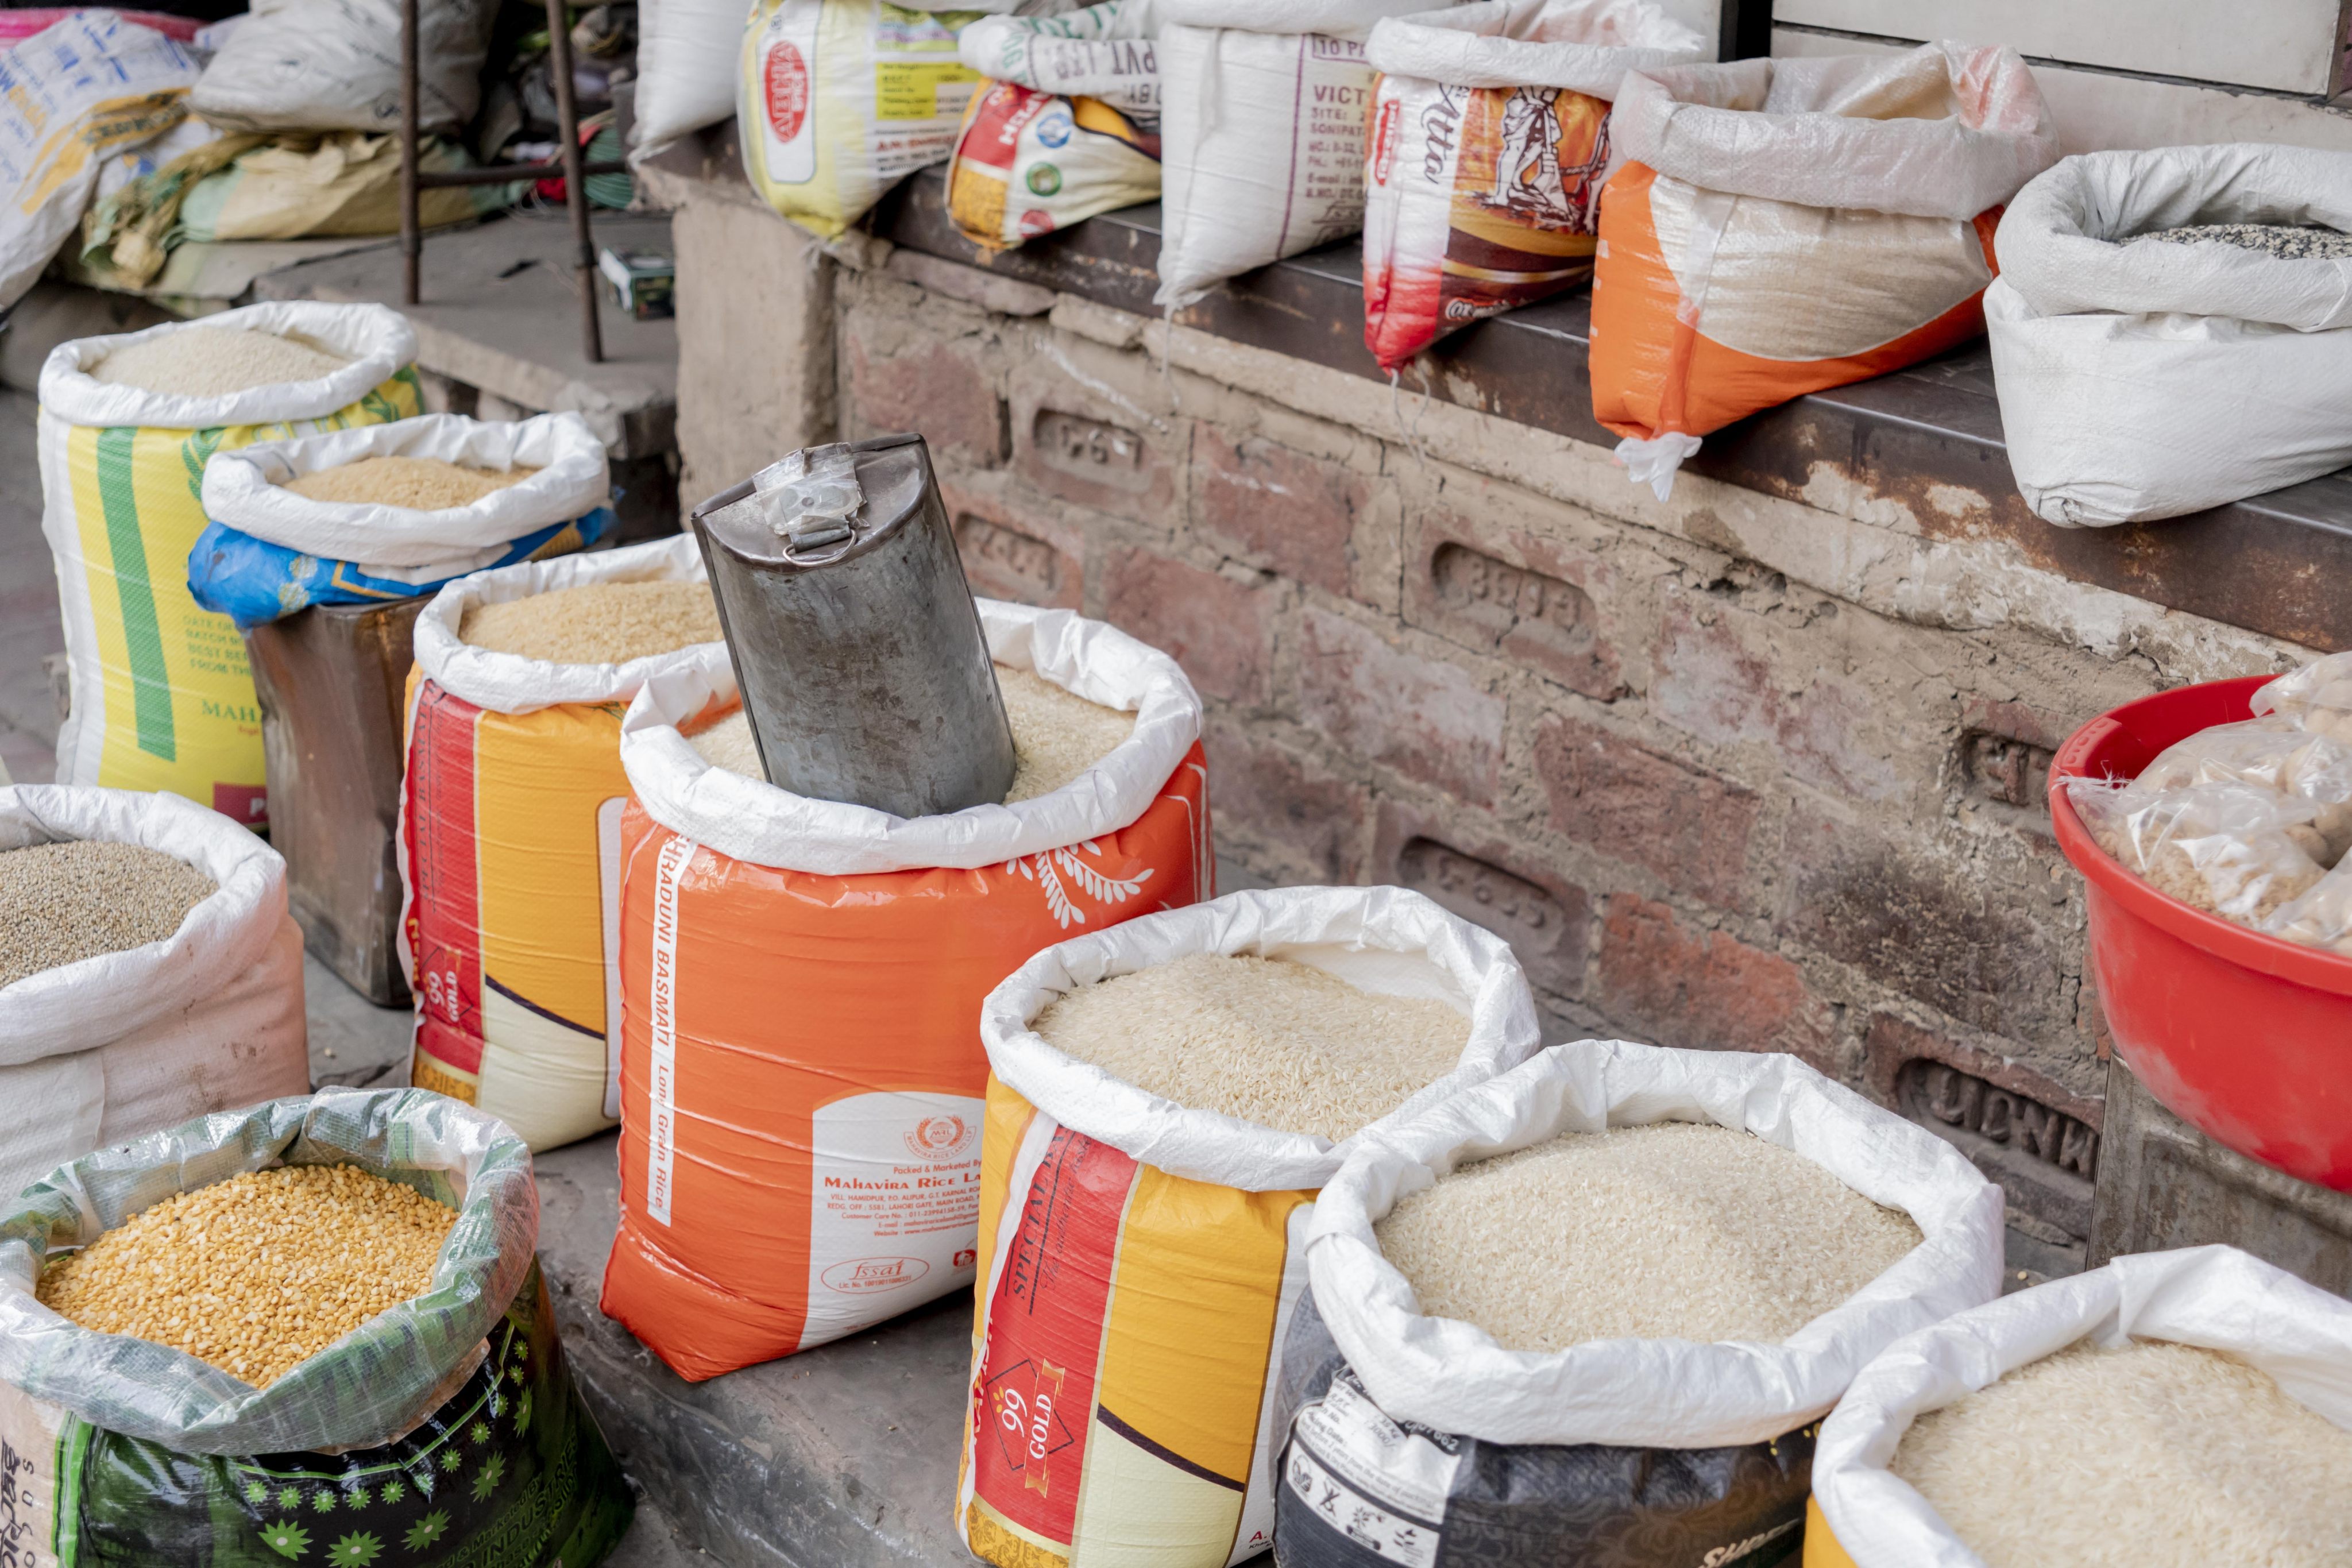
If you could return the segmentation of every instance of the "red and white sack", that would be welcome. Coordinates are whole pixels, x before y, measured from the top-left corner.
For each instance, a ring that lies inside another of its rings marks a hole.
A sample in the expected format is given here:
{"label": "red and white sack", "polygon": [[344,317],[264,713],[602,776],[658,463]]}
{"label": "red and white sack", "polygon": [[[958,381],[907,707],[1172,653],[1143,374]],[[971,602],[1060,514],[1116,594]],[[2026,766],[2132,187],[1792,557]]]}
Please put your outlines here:
{"label": "red and white sack", "polygon": [[1700,60],[1706,41],[1648,0],[1484,0],[1477,4],[1381,21],[1370,32],[1366,57],[1378,73],[1367,152],[1364,269],[1366,344],[1381,368],[1391,372],[1438,338],[1467,323],[1580,285],[1591,276],[1601,189],[1619,159],[1609,127],[1610,109],[1623,74]]}

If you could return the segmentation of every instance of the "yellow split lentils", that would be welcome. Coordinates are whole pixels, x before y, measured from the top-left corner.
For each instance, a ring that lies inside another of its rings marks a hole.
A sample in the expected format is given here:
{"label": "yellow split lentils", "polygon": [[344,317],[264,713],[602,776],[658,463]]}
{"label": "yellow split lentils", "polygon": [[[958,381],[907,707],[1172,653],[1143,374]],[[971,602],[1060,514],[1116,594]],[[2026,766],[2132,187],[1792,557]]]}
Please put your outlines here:
{"label": "yellow split lentils", "polygon": [[415,1190],[348,1165],[288,1167],[238,1174],[152,1206],[44,1269],[37,1292],[39,1301],[88,1330],[138,1337],[185,1352],[260,1388],[385,1309],[425,1292],[457,1213]]}

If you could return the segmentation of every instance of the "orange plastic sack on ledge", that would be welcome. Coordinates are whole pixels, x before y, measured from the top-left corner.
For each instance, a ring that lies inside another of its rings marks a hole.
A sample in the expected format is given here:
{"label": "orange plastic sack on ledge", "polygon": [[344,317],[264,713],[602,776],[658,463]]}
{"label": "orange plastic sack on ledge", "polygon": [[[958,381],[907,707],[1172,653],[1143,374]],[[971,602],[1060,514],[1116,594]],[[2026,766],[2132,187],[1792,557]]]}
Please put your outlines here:
{"label": "orange plastic sack on ledge", "polygon": [[721,668],[652,679],[623,721],[621,753],[634,792],[621,826],[621,1225],[605,1275],[601,1306],[683,1376],[696,1381],[821,1344],[971,1284],[974,1272],[986,1060],[978,1030],[982,999],[1032,954],[1059,940],[1209,897],[1214,881],[1199,700],[1174,660],[1099,621],[983,600],[979,605],[993,658],[1100,705],[1136,712],[1133,733],[1068,784],[1032,799],[916,819],[800,795],[710,763],[688,738],[737,704],[733,677]]}
{"label": "orange plastic sack on ledge", "polygon": [[1666,497],[1676,470],[1712,430],[1805,394],[1867,379],[1937,354],[1983,332],[1981,294],[1997,272],[1992,240],[2001,205],[2058,156],[2053,119],[2022,58],[2011,49],[1937,44],[1895,56],[1746,60],[1628,75],[1611,121],[1626,162],[1604,189],[1592,302],[1591,362],[1595,418],[1624,437],[1616,451],[1633,477]]}

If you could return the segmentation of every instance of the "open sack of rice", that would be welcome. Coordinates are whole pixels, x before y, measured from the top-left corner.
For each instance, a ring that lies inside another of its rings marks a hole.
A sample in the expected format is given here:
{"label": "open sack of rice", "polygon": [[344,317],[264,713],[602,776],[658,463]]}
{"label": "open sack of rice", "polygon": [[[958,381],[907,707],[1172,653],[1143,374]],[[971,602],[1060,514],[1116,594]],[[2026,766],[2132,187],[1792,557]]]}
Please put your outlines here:
{"label": "open sack of rice", "polygon": [[419,596],[475,571],[576,552],[603,537],[614,522],[606,454],[579,415],[560,412],[515,422],[484,422],[447,414],[267,442],[214,455],[204,467],[201,498],[209,521],[187,558],[187,584],[200,605],[229,616],[241,629],[280,618],[314,604],[367,604]]}
{"label": "open sack of rice", "polygon": [[684,1376],[699,1379],[823,1343],[968,1285],[973,1277],[986,1059],[980,1034],[982,999],[1034,952],[1061,938],[1192,903],[1214,889],[1200,701],[1174,660],[1101,621],[982,599],[976,604],[1010,720],[1020,770],[1005,803],[910,819],[767,784],[724,656],[651,679],[623,721],[621,752],[634,795],[620,826],[621,1222],[604,1286],[603,1307]]}
{"label": "open sack of rice", "polygon": [[161,1131],[64,1164],[0,1209],[0,1425],[16,1537],[44,1563],[420,1564],[420,1568],[590,1568],[626,1531],[634,1506],[623,1475],[572,1385],[534,1258],[538,1203],[528,1153],[508,1128],[446,1099],[405,1089],[295,1096]]}
{"label": "open sack of rice", "polygon": [[1524,1060],[1538,1045],[1532,997],[1507,943],[1403,889],[1293,888],[1235,895],[1070,940],[1036,954],[989,997],[981,1026],[990,1072],[982,1155],[973,1370],[957,1519],[972,1552],[999,1568],[1118,1559],[1172,1568],[1223,1568],[1263,1552],[1274,1540],[1281,1346],[1306,1281],[1305,1236],[1317,1193],[1347,1158],[1422,1108]]}
{"label": "open sack of rice", "polygon": [[1366,343],[1379,365],[1391,373],[1447,331],[1582,284],[1591,277],[1601,186],[1620,160],[1609,130],[1610,107],[1625,73],[1698,61],[1705,40],[1648,0],[1485,0],[1478,4],[1381,20],[1370,31],[1366,56],[1377,72],[1367,156],[1364,227]]}
{"label": "open sack of rice", "polygon": [[2001,205],[2058,156],[2053,121],[2023,59],[2011,49],[1929,43],[1905,54],[1742,60],[1630,74],[1619,91],[1610,124],[1625,162],[1603,194],[1592,305],[1591,383],[1596,420],[1624,438],[1616,450],[1632,476],[1666,496],[1675,471],[1712,430],[1801,395],[1870,378],[1937,354],[1983,331],[1982,292],[1996,272],[1992,237]]}
{"label": "open sack of rice", "polygon": [[621,812],[629,790],[618,750],[623,709],[655,673],[726,658],[716,609],[695,541],[680,537],[609,552],[501,567],[443,587],[415,621],[399,854],[404,897],[403,960],[418,1008],[411,1081],[495,1113],[541,1151],[604,1131],[618,1119],[618,920]]}
{"label": "open sack of rice", "polygon": [[246,827],[174,795],[59,785],[0,786],[0,1203],[64,1160],[189,1119],[309,1088],[301,933],[289,916],[284,861]]}
{"label": "open sack of rice", "polygon": [[2205,1568],[2223,1563],[2314,1568],[2352,1561],[2352,1305],[2231,1247],[2130,1256],[1964,1312],[1892,1343],[1860,1373],[1823,1427],[1817,1447],[1806,1568]]}
{"label": "open sack of rice", "polygon": [[2001,275],[1983,300],[2010,460],[2020,490],[2036,514],[2059,526],[2102,526],[2180,515],[2322,476],[2352,460],[2352,153],[2243,143],[2098,153],[2064,159],[2021,190],[1999,224]]}
{"label": "open sack of rice", "polygon": [[1712,1563],[1755,1568],[1795,1559],[1817,1422],[1871,1357],[1894,1340],[1996,1295],[2002,1259],[2002,1194],[1948,1142],[1786,1057],[1587,1041],[1551,1048],[1511,1072],[1458,1093],[1355,1150],[1318,1199],[1306,1243],[1312,1293],[1292,1321],[1284,1353],[1277,1560],[1287,1568],[1366,1568],[1403,1560],[1432,1568],[1547,1568],[1564,1560],[1676,1568]]}
{"label": "open sack of rice", "polygon": [[188,556],[207,524],[197,481],[214,452],[316,431],[386,423],[422,414],[412,328],[384,306],[290,301],[262,304],[123,335],[69,341],[49,353],[38,379],[43,524],[59,581],[73,700],[57,747],[58,783],[173,791],[255,827],[267,823],[261,720],[242,642],[229,617],[201,606],[187,588]]}

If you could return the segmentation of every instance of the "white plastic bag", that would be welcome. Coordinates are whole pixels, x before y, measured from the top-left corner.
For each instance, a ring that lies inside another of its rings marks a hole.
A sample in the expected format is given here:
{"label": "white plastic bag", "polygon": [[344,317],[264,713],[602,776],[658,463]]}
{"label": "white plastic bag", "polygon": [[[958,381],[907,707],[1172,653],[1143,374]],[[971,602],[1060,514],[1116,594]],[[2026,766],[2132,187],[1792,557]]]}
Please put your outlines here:
{"label": "white plastic bag", "polygon": [[2352,461],[2352,261],[2280,258],[2227,243],[2133,242],[2131,236],[2190,225],[2305,225],[2352,230],[2352,153],[2255,143],[2096,153],[2065,159],[2021,191],[1999,226],[2001,278],[1986,292],[1985,308],[2011,466],[2029,507],[2060,526],[2102,526],[2180,515],[2316,478]]}
{"label": "white plastic bag", "polygon": [[[2228,1352],[2271,1375],[2288,1396],[2342,1427],[2352,1428],[2352,1305],[2231,1247],[2210,1246],[2116,1258],[2105,1266],[1964,1311],[1890,1344],[1861,1371],[1822,1428],[1816,1451],[1812,1487],[1819,1515],[1853,1568],[1984,1568],[1980,1558],[1960,1541],[1918,1492],[1886,1468],[1914,1420],[2084,1339],[2117,1349],[2133,1338],[2175,1342]],[[2098,1442],[2095,1430],[2052,1436],[2077,1447]],[[2197,1442],[2203,1434],[2183,1432],[2182,1442]]]}
{"label": "white plastic bag", "polygon": [[2249,703],[2255,715],[2275,715],[2303,730],[2352,744],[2352,652],[2327,655],[2266,683],[2256,690]]}
{"label": "white plastic bag", "polygon": [[1055,95],[1097,98],[1144,126],[1157,125],[1160,111],[1160,79],[1155,49],[1160,0],[1107,0],[1061,16],[987,16],[972,22],[958,33],[959,54],[964,65],[985,77]]}
{"label": "white plastic bag", "polygon": [[[966,1541],[985,1562],[1017,1568],[1038,1546],[1082,1563],[1107,1547],[1171,1568],[1219,1568],[1259,1554],[1272,1540],[1279,1434],[1274,1425],[1285,1331],[1306,1281],[1303,1245],[1316,1193],[1348,1159],[1430,1107],[1523,1061],[1538,1044],[1532,999],[1520,969],[1502,940],[1402,888],[1297,888],[1240,893],[1066,942],[1039,952],[991,994],[981,1019],[990,1066],[971,1403],[957,1512]],[[1375,994],[1441,1000],[1468,1016],[1468,1037],[1457,1068],[1341,1143],[1168,1101],[1053,1048],[1029,1025],[1056,997],[1076,987],[1198,952],[1255,953],[1307,963]],[[1039,1415],[1055,1436],[1043,1447],[1022,1440]]]}
{"label": "white plastic bag", "polygon": [[[217,127],[242,131],[316,130],[396,131],[400,122],[402,37],[400,0],[257,0],[206,67],[190,100],[190,107]],[[419,0],[419,124],[425,130],[461,131],[476,114],[494,5],[488,0]]]}
{"label": "white plastic bag", "polygon": [[1374,72],[1364,54],[1363,37],[1381,18],[1427,9],[1425,0],[1155,0],[1162,89],[1163,229],[1155,303],[1178,307],[1192,303],[1223,279],[1358,233],[1364,212],[1364,141]]}
{"label": "white plastic bag", "polygon": [[1654,70],[1702,58],[1705,40],[1647,0],[1486,0],[1476,4],[1381,21],[1370,31],[1366,58],[1380,75],[1366,155],[1365,286],[1367,343],[1382,369],[1393,370],[1449,331],[1585,282],[1591,273],[1601,187],[1619,159],[1609,128],[1609,105],[1627,70]]}
{"label": "white plastic bag", "polygon": [[744,0],[640,0],[638,6],[637,82],[631,148],[632,158],[654,154],[684,136],[733,116],[746,10]]}
{"label": "white plastic bag", "polygon": [[0,988],[0,1100],[8,1109],[0,1134],[0,1194],[10,1195],[53,1167],[97,1148],[201,1116],[309,1089],[301,935],[288,912],[284,860],[262,840],[231,820],[171,795],[48,785],[0,787],[0,852],[48,842],[91,839],[138,844],[184,860],[215,879],[218,890],[197,904],[168,940],[43,971]]}
{"label": "white plastic bag", "polygon": [[199,57],[185,45],[109,11],[78,11],[0,52],[0,191],[6,194],[0,218],[0,310],[15,305],[74,231],[111,155],[136,148],[172,130],[186,115],[186,95],[198,80]]}

